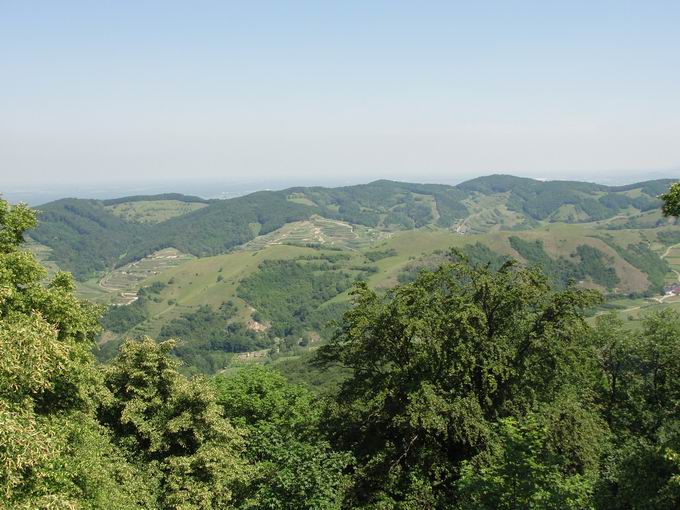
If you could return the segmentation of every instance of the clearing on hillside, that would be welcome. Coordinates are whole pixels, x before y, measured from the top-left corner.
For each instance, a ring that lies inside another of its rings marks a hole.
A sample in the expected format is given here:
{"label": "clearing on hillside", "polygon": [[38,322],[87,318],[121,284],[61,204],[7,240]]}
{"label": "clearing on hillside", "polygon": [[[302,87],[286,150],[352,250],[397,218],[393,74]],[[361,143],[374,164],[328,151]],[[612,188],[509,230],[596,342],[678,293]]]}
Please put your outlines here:
{"label": "clearing on hillside", "polygon": [[119,203],[118,204],[106,206],[113,214],[129,222],[142,223],[160,223],[174,217],[180,216],[208,206],[208,204],[199,202],[186,202],[178,200],[150,200],[146,201],[135,201]]}

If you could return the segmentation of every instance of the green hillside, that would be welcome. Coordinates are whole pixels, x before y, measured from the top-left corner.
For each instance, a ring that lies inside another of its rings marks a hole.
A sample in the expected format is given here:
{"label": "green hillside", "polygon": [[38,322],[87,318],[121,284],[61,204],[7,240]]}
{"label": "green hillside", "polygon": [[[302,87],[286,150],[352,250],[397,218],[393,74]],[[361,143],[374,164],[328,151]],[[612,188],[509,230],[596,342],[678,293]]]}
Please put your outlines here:
{"label": "green hillside", "polygon": [[[227,200],[205,200],[173,194],[155,196],[127,197],[106,201],[66,199],[42,205],[41,224],[31,235],[33,239],[51,249],[50,256],[61,267],[74,273],[78,279],[85,280],[104,270],[140,259],[162,249],[171,247],[198,257],[218,255],[245,243],[260,235],[271,233],[289,223],[308,220],[315,216],[385,232],[403,231],[426,227],[450,229],[460,233],[481,233],[494,230],[523,230],[534,228],[538,222],[583,223],[612,220],[611,228],[658,226],[661,219],[656,212],[659,206],[657,196],[671,181],[653,181],[622,187],[609,187],[587,183],[560,181],[547,182],[501,175],[478,178],[456,186],[402,183],[384,180],[362,185],[336,188],[302,187],[278,191],[265,191]],[[651,226],[645,215],[654,217]]]}
{"label": "green hillside", "polygon": [[[339,188],[312,187],[260,192],[229,200],[207,200],[175,194],[129,197],[105,201],[66,199],[42,206],[41,225],[31,233],[31,250],[55,269],[75,270],[80,296],[111,306],[103,319],[100,358],[108,359],[125,336],[179,337],[174,353],[185,361],[187,371],[217,372],[239,360],[275,360],[277,356],[295,356],[329,339],[328,322],[338,320],[347,306],[354,282],[366,281],[370,287],[384,293],[399,283],[413,281],[422,269],[433,269],[450,259],[452,247],[471,260],[499,267],[504,260],[515,259],[525,266],[539,266],[558,288],[574,282],[580,287],[596,289],[608,297],[604,307],[622,312],[673,305],[675,299],[661,298],[662,288],[676,279],[677,261],[672,246],[680,242],[680,229],[658,212],[656,197],[668,182],[656,181],[615,188],[580,182],[545,182],[508,176],[489,176],[455,186],[414,184],[385,181]],[[633,327],[637,316],[628,321]]]}
{"label": "green hillside", "polygon": [[[615,238],[600,238],[602,231],[596,224],[548,224],[529,231],[461,235],[451,231],[422,229],[394,233],[388,238],[370,243],[359,249],[339,248],[325,249],[317,245],[304,246],[280,243],[265,243],[222,255],[187,260],[138,282],[142,290],[140,298],[131,305],[114,307],[106,317],[123,325],[105,335],[101,354],[105,359],[124,335],[165,337],[172,330],[188,335],[177,352],[191,366],[202,371],[213,372],[227,366],[237,353],[265,349],[289,355],[314,346],[316,341],[329,338],[325,325],[330,321],[339,319],[349,300],[349,289],[353,282],[363,280],[372,288],[383,291],[415,278],[421,269],[431,269],[450,259],[449,250],[454,247],[475,262],[499,264],[512,257],[529,266],[540,266],[558,287],[572,280],[583,288],[594,288],[609,296],[612,302],[642,300],[650,305],[659,291],[654,284],[656,267],[665,267],[667,275],[675,275],[662,257],[668,233],[677,232],[675,227],[645,231],[620,231]],[[199,333],[184,326],[199,319],[214,324],[218,329]],[[650,237],[653,241],[640,257],[640,248]],[[105,281],[120,281],[115,270]],[[221,341],[203,341],[219,334]],[[230,310],[228,316],[223,313],[225,306]]]}
{"label": "green hillside", "polygon": [[208,207],[208,203],[194,202],[187,202],[171,199],[163,200],[151,199],[153,200],[128,201],[112,205],[106,207],[115,215],[129,222],[142,223],[161,223],[169,219],[186,214],[193,211],[204,207]]}

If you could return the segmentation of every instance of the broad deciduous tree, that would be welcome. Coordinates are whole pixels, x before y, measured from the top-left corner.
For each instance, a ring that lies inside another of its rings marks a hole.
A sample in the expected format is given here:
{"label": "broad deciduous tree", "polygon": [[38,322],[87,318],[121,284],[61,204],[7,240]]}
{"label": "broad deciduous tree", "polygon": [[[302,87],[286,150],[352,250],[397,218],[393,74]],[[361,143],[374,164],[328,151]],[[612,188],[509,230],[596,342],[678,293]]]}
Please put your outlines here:
{"label": "broad deciduous tree", "polygon": [[462,261],[448,264],[433,272],[424,271],[415,282],[399,287],[384,299],[361,283],[354,292],[354,308],[345,315],[342,329],[330,344],[320,349],[318,362],[325,365],[339,363],[354,371],[337,396],[328,425],[335,445],[352,450],[359,462],[352,504],[371,504],[378,508],[440,508],[456,499],[455,482],[460,475],[461,463],[491,448],[499,439],[493,425],[500,419],[520,415],[542,403],[555,401],[567,387],[578,385],[589,354],[583,342],[587,328],[581,311],[599,300],[594,293],[570,287],[555,293],[541,274],[507,262],[497,272],[486,266],[473,266]]}

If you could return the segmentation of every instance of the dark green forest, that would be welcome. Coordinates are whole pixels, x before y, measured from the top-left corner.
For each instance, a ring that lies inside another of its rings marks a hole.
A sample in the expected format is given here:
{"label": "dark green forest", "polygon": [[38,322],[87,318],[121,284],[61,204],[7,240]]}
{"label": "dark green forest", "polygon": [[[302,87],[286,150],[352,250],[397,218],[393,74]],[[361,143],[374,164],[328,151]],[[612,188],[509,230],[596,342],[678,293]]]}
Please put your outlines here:
{"label": "dark green forest", "polygon": [[267,339],[259,336],[253,331],[249,330],[241,323],[232,320],[235,313],[234,305],[227,301],[216,311],[207,305],[199,306],[196,310],[183,314],[179,317],[162,326],[158,340],[180,339],[173,349],[172,354],[181,360],[186,367],[192,372],[205,373],[213,373],[225,366],[230,353],[256,350],[272,345]]}
{"label": "dark green forest", "polygon": [[[633,207],[642,211],[646,211],[659,208],[662,203],[656,197],[665,191],[671,182],[670,180],[651,181],[627,186],[612,187],[591,183],[567,181],[550,181],[544,182],[526,178],[501,175],[502,176],[482,177],[465,182],[457,187],[463,190],[480,192],[485,194],[498,193],[509,193],[509,206],[511,210],[525,213],[535,220],[545,220],[563,205],[573,205],[588,215],[590,221],[610,218],[628,207]],[[634,199],[618,193],[640,188],[643,194]],[[598,192],[607,193],[596,198],[587,196]]]}

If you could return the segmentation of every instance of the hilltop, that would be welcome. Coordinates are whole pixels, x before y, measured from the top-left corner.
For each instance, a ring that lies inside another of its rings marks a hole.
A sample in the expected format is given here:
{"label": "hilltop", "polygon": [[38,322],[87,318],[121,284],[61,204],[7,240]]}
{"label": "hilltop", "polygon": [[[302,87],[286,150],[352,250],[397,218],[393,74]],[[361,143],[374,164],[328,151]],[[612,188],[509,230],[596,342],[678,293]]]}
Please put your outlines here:
{"label": "hilltop", "polygon": [[611,187],[590,183],[563,181],[541,181],[504,175],[495,175],[474,179],[455,186],[405,183],[382,180],[363,185],[334,188],[298,187],[277,191],[264,191],[226,200],[208,200],[176,194],[127,197],[111,200],[62,199],[41,206],[40,226],[30,236],[51,250],[50,258],[83,281],[97,273],[141,259],[158,250],[171,247],[198,257],[218,255],[291,223],[319,217],[386,232],[402,231],[430,227],[477,233],[499,230],[519,230],[533,227],[540,221],[574,223],[613,220],[613,226],[632,226],[650,221],[650,216],[658,221],[659,202],[656,197],[666,189],[671,181],[657,180],[620,187]]}

